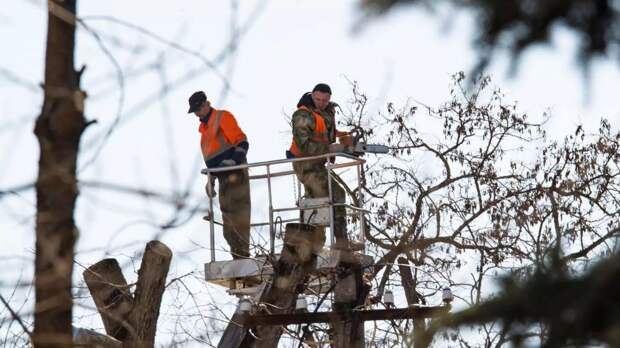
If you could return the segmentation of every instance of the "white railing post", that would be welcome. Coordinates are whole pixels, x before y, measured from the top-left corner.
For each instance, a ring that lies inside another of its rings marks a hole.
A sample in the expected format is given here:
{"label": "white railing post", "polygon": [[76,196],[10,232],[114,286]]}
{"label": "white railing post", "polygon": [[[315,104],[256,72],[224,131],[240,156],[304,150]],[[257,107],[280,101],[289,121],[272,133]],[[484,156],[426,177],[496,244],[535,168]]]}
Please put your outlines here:
{"label": "white railing post", "polygon": [[332,248],[334,244],[334,235],[335,237],[334,230],[334,204],[332,196],[332,171],[330,167],[327,167],[328,181],[329,214],[330,220],[330,241]]}
{"label": "white railing post", "polygon": [[[213,194],[208,195],[209,201],[209,213],[210,235],[210,246],[211,262],[215,262],[215,248],[214,225],[215,215],[213,209]],[[209,171],[208,175],[208,179],[207,184],[212,193],[213,191],[213,177]]]}
{"label": "white railing post", "polygon": [[[359,163],[356,165],[357,169],[357,176],[358,198],[357,196],[358,203],[357,207],[362,208],[364,202],[363,197],[363,191],[361,186],[362,180],[362,174],[361,167],[364,163]],[[358,212],[358,218],[360,222],[360,240],[363,246],[362,252],[365,251],[365,229],[364,212],[360,209]]]}
{"label": "white railing post", "polygon": [[271,180],[270,165],[266,165],[267,178],[268,188],[269,210],[269,220],[270,242],[270,254],[274,254],[275,250],[275,226],[273,226],[273,212],[272,195]]}

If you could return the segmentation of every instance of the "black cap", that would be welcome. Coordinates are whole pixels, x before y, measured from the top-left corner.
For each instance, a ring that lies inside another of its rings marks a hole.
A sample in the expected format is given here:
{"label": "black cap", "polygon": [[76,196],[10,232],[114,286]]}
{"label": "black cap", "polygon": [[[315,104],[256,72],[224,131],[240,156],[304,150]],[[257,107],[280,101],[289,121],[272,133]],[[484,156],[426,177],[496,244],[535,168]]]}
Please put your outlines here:
{"label": "black cap", "polygon": [[188,101],[189,101],[189,108],[188,113],[192,113],[198,111],[202,105],[207,99],[206,94],[202,91],[197,91],[191,95]]}
{"label": "black cap", "polygon": [[318,91],[320,92],[327,93],[331,95],[332,93],[331,89],[328,84],[323,83],[319,83],[313,88],[312,92]]}

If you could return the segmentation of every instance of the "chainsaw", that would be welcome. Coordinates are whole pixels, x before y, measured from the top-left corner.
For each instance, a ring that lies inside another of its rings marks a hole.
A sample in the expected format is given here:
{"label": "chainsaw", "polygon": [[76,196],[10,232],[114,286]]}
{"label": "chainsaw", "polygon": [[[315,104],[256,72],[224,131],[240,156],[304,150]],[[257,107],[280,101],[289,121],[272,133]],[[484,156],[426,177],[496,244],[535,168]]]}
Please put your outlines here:
{"label": "chainsaw", "polygon": [[389,151],[389,147],[384,145],[376,144],[368,144],[362,141],[363,131],[362,127],[356,127],[346,135],[339,137],[339,142],[343,144],[351,146],[351,150],[346,151],[356,156],[361,156],[367,153],[383,154],[387,154]]}

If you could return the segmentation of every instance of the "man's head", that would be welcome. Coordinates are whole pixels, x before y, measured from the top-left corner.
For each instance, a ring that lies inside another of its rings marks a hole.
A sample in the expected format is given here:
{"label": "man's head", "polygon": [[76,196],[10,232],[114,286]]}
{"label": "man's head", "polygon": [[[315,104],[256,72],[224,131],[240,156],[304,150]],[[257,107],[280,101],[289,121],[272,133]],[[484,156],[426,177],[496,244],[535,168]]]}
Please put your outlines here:
{"label": "man's head", "polygon": [[318,83],[312,91],[312,99],[316,107],[320,110],[324,110],[328,106],[331,96],[331,89],[328,85],[323,83]]}
{"label": "man's head", "polygon": [[207,115],[210,110],[210,103],[207,99],[206,94],[202,91],[197,91],[191,95],[188,101],[189,103],[189,108],[188,113],[193,113],[199,117],[203,117]]}

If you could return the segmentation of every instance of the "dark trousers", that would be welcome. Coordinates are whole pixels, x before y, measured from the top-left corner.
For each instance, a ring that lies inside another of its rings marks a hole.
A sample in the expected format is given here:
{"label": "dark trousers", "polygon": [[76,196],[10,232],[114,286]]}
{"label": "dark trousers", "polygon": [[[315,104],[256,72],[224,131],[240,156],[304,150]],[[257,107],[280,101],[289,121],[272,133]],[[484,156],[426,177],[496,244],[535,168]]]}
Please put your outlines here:
{"label": "dark trousers", "polygon": [[[304,185],[305,196],[309,198],[329,197],[328,178],[327,171],[325,167],[325,160],[304,162],[293,162],[293,168],[299,181]],[[346,210],[342,205],[334,208],[333,214],[334,218],[334,234],[337,244],[342,244],[348,241],[346,225]],[[333,203],[344,203],[346,198],[344,189],[332,178],[331,181]]]}
{"label": "dark trousers", "polygon": [[239,170],[228,173],[217,174],[217,178],[219,183],[219,197],[220,207],[223,219],[223,234],[230,247],[231,253],[234,259],[246,257],[250,256],[249,250],[250,234],[250,223],[251,205],[250,194],[249,175],[247,170]]}

